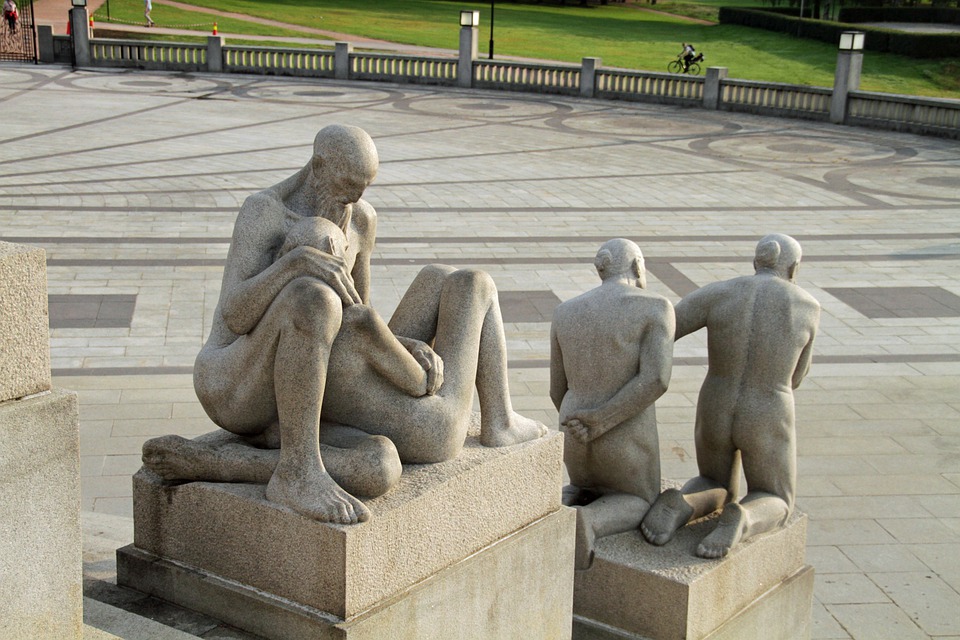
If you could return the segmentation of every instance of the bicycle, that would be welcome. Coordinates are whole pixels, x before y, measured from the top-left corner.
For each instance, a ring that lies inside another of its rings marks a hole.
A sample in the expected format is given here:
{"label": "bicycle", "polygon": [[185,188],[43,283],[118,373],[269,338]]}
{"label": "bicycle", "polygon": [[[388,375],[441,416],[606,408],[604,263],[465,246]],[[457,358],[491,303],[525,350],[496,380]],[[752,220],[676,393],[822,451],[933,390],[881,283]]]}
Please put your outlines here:
{"label": "bicycle", "polygon": [[701,70],[701,66],[699,63],[703,61],[705,57],[703,53],[699,53],[691,59],[690,64],[685,66],[684,60],[682,55],[678,56],[676,60],[671,61],[668,65],[668,72],[676,74],[687,73],[687,74],[698,75]]}

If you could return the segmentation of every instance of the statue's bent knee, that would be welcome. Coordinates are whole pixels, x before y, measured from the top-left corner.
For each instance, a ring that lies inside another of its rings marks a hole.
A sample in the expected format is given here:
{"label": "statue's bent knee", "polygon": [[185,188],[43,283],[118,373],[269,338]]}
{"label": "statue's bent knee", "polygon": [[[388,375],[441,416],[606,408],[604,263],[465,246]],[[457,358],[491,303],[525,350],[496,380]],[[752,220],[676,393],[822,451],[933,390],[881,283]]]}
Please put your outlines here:
{"label": "statue's bent knee", "polygon": [[448,275],[456,270],[455,268],[448,265],[438,264],[430,264],[423,267],[419,272],[417,276],[418,279],[422,279],[427,278],[442,282]]}
{"label": "statue's bent knee", "polygon": [[278,297],[286,307],[285,315],[298,330],[310,330],[325,323],[334,336],[339,327],[342,311],[342,302],[339,296],[326,284],[316,279],[308,277],[300,277],[290,282],[283,290],[282,297]]}
{"label": "statue's bent knee", "polygon": [[372,436],[369,445],[376,448],[375,456],[379,463],[375,473],[370,480],[369,495],[376,496],[384,494],[399,481],[402,471],[402,464],[396,448],[391,440],[382,436]]}
{"label": "statue's bent knee", "polygon": [[447,277],[446,286],[455,288],[459,290],[473,291],[475,295],[481,295],[487,297],[495,296],[497,291],[496,286],[491,276],[483,271],[475,269],[461,269],[450,273]]}

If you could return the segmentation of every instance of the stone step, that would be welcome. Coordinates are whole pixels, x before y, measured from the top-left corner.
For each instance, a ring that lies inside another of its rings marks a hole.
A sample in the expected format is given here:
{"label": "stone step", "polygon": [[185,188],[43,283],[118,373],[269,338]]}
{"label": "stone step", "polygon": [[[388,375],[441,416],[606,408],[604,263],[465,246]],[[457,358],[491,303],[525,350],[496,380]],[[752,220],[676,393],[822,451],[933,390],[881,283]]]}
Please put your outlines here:
{"label": "stone step", "polygon": [[197,636],[181,631],[169,626],[84,596],[84,640],[196,640]]}
{"label": "stone step", "polygon": [[211,617],[191,611],[116,584],[116,549],[133,543],[133,518],[86,511],[81,514],[83,539],[84,640],[189,640],[198,638],[229,638],[233,640],[263,640],[258,636],[234,629]]}

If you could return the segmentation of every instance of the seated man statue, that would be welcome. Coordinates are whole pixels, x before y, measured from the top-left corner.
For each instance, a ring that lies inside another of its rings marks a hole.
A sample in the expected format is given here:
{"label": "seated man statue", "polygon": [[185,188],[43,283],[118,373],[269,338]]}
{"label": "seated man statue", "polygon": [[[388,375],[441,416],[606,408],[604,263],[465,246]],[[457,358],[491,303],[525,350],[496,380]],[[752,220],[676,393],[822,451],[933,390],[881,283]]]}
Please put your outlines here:
{"label": "seated man statue", "polygon": [[[695,431],[696,456],[700,475],[687,482],[681,490],[670,489],[661,494],[640,527],[649,542],[663,546],[681,526],[723,508],[715,529],[700,542],[696,553],[703,558],[723,558],[738,542],[782,526],[793,511],[796,489],[796,442],[793,393],[809,370],[820,310],[818,302],[794,283],[802,247],[790,236],[775,234],[764,237],[756,247],[755,274],[708,285],[686,296],[676,307],[677,339],[706,326],[709,368],[698,398]],[[741,461],[749,492],[736,503]]]}
{"label": "seated man statue", "polygon": [[561,429],[565,432],[564,459],[572,485],[564,488],[564,504],[577,508],[576,566],[580,569],[590,568],[595,538],[636,529],[660,491],[660,465],[658,436],[654,402],[666,391],[671,374],[675,322],[673,308],[665,297],[646,291],[646,276],[642,253],[635,243],[624,239],[612,239],[599,249],[594,262],[603,284],[560,305],[555,312],[551,329],[551,397],[560,414]]}
{"label": "seated man statue", "polygon": [[[369,306],[370,260],[376,233],[376,211],[360,197],[376,176],[379,160],[372,139],[360,128],[331,124],[316,136],[312,158],[297,174],[245,200],[236,222],[211,333],[197,358],[194,373],[196,393],[210,418],[229,433],[190,441],[170,436],[149,441],[144,446],[144,464],[167,480],[267,481],[267,498],[315,520],[349,525],[370,518],[368,507],[341,487],[338,481],[364,495],[382,494],[399,478],[400,462],[423,463],[451,460],[461,451],[471,418],[474,388],[479,396],[482,445],[508,446],[545,435],[546,427],[513,412],[507,382],[506,347],[496,289],[488,274],[473,270],[429,265],[417,275],[388,324]],[[343,232],[343,240],[323,231],[306,233],[296,225],[308,217],[326,218]]]}

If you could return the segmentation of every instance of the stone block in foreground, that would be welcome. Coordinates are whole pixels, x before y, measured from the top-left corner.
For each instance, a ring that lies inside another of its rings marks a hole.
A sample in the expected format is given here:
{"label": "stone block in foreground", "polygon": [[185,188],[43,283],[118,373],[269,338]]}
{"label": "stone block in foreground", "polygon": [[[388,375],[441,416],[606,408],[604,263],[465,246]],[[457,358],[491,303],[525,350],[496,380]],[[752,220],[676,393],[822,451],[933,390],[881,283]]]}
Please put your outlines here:
{"label": "stone block in foreground", "polygon": [[51,389],[48,308],[45,253],[42,249],[0,241],[0,402],[37,393]]}
{"label": "stone block in foreground", "polygon": [[574,639],[585,640],[644,638],[690,640],[730,638],[789,639],[808,637],[812,602],[813,570],[804,564],[807,517],[796,512],[784,527],[736,546],[727,557],[717,560],[705,560],[694,555],[697,545],[714,527],[716,515],[680,529],[673,541],[662,547],[650,546],[639,531],[610,536],[597,541],[595,560],[590,569],[576,572],[574,609],[575,619]]}
{"label": "stone block in foreground", "polygon": [[45,638],[81,638],[83,634],[82,603],[82,542],[80,520],[79,424],[76,394],[67,391],[56,390],[25,399],[0,402],[0,595],[0,638],[11,640]]}
{"label": "stone block in foreground", "polygon": [[458,459],[436,465],[406,465],[400,483],[386,495],[365,502],[373,514],[371,521],[350,527],[314,522],[266,500],[263,485],[199,482],[170,486],[145,469],[134,476],[135,543],[118,551],[118,582],[222,619],[236,626],[273,638],[361,638],[410,637],[408,629],[417,628],[417,638],[448,638],[454,629],[476,628],[483,638],[569,638],[572,621],[574,513],[560,505],[562,474],[562,436],[555,433],[536,441],[505,448],[485,448],[471,436]]}

